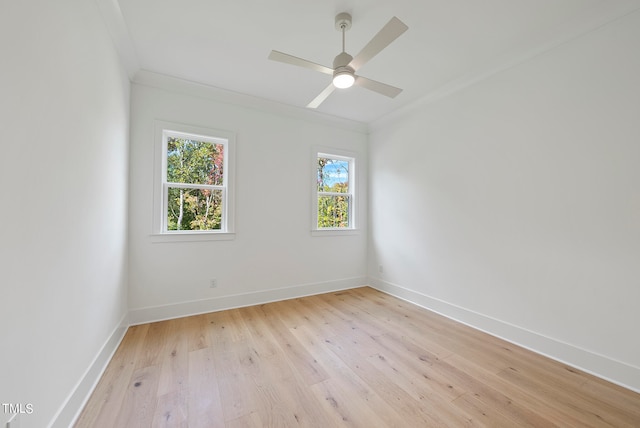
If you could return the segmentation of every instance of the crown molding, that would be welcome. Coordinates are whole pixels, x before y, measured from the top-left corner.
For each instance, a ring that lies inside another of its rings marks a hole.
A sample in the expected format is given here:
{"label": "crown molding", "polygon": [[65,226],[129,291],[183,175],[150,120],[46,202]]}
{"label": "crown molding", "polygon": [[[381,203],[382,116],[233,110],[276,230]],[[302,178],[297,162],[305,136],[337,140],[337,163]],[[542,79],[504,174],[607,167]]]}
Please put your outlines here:
{"label": "crown molding", "polygon": [[388,114],[369,122],[369,132],[374,132],[412,114],[430,104],[447,97],[503,71],[529,61],[568,42],[592,32],[632,14],[637,13],[640,9],[640,0],[625,0],[613,2],[603,2],[581,13],[568,23],[553,27],[549,27],[527,43],[512,49],[510,53],[469,71],[459,78],[453,80],[439,87],[416,100]]}
{"label": "crown molding", "polygon": [[202,98],[268,113],[291,117],[296,119],[340,128],[346,130],[365,134],[369,131],[366,123],[329,115],[305,108],[290,105],[216,87],[171,76],[140,69],[135,75],[132,81],[136,84],[142,85],[190,96]]}

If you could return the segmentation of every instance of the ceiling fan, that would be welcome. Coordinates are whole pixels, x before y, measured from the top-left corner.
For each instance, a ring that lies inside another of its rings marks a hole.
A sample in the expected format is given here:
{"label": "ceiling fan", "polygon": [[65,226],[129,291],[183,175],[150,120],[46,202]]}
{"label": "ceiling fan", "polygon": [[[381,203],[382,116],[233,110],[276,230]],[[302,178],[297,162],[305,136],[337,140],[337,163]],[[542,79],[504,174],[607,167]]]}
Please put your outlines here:
{"label": "ceiling fan", "polygon": [[349,88],[354,84],[392,98],[398,95],[403,90],[398,88],[357,75],[354,73],[405,32],[409,28],[395,16],[384,26],[354,58],[345,51],[345,34],[352,26],[352,16],[348,13],[339,13],[335,19],[335,26],[337,30],[342,32],[342,52],[334,58],[333,69],[307,60],[277,51],[272,50],[268,58],[272,60],[294,65],[321,72],[333,76],[332,83],[307,105],[308,108],[316,108],[337,88]]}

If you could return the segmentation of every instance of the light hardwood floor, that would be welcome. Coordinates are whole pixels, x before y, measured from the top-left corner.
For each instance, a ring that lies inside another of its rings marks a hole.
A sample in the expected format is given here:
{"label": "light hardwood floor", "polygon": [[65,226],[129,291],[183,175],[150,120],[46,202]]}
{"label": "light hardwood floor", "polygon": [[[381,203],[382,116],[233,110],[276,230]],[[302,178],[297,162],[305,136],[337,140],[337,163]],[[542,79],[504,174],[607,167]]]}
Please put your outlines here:
{"label": "light hardwood floor", "polygon": [[368,287],[130,327],[75,427],[323,427],[452,427],[475,426],[500,427],[640,427],[640,395],[470,328],[370,288]]}

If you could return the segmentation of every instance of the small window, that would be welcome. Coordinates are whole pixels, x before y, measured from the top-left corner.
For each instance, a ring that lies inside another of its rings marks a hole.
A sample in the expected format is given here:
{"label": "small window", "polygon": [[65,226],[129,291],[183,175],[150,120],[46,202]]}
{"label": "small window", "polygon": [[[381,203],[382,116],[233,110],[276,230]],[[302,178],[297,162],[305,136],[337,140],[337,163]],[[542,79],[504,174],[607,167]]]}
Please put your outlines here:
{"label": "small window", "polygon": [[230,136],[210,130],[206,133],[185,132],[183,127],[177,126],[172,129],[163,127],[161,131],[162,145],[161,174],[161,187],[159,191],[159,234],[212,234],[232,231],[232,205],[230,187],[230,158],[232,151]]}
{"label": "small window", "polygon": [[336,229],[354,229],[354,177],[355,159],[352,157],[342,156],[326,153],[317,153],[316,182],[316,188],[317,194],[315,208],[317,230]]}

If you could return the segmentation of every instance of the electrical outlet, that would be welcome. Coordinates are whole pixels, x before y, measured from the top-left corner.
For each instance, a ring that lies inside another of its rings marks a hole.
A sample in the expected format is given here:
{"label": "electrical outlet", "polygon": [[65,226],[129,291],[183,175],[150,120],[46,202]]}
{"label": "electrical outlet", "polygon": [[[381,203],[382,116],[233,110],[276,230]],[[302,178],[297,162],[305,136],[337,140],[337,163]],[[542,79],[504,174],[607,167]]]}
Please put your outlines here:
{"label": "electrical outlet", "polygon": [[379,273],[384,273],[383,265],[381,263],[379,266]]}
{"label": "electrical outlet", "polygon": [[217,279],[213,278],[215,279],[210,279],[209,288],[217,288],[218,284],[218,283]]}

